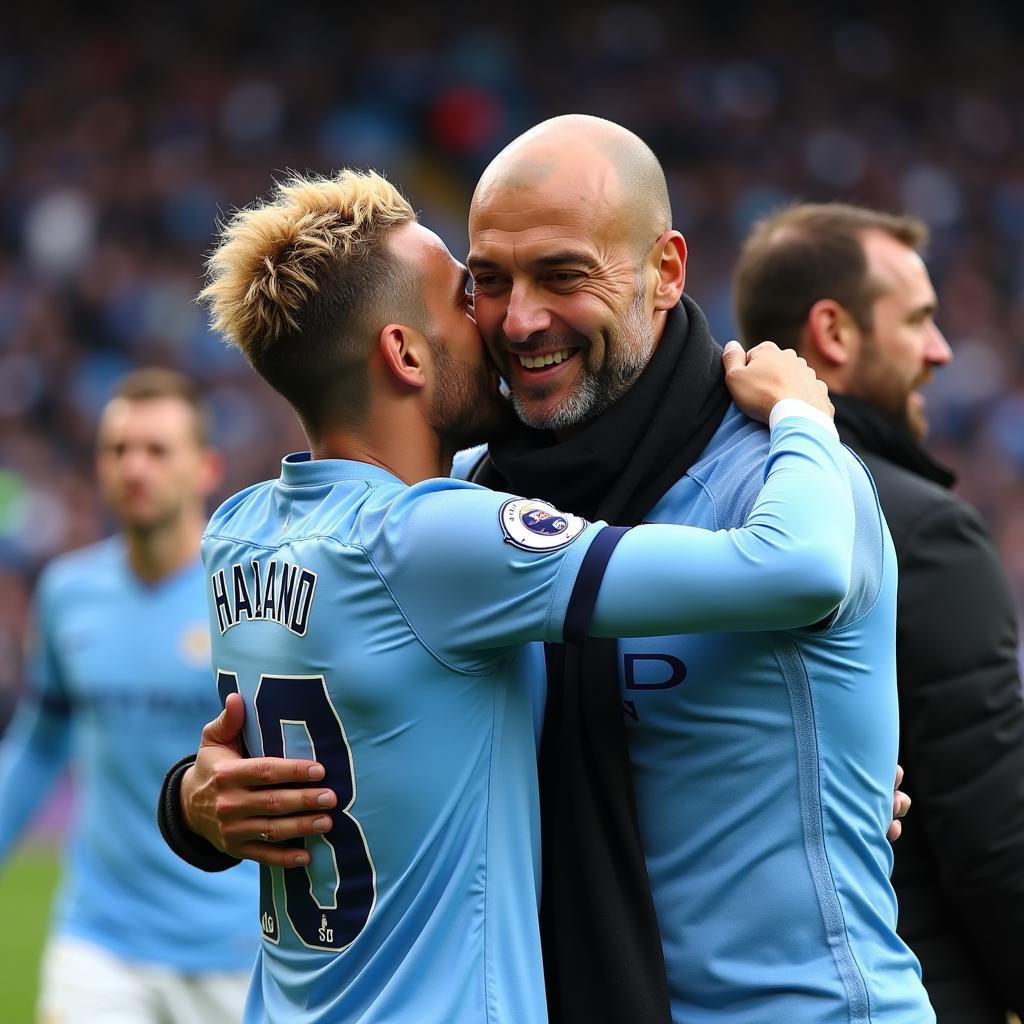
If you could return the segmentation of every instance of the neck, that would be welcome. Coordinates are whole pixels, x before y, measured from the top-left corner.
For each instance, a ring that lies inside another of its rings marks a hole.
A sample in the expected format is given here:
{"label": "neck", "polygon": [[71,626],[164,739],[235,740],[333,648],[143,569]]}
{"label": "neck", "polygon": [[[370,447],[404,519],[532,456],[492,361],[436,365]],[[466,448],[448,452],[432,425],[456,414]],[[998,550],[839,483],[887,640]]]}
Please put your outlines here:
{"label": "neck", "polygon": [[147,530],[125,530],[124,534],[130,566],[137,577],[144,583],[153,584],[183,568],[198,555],[205,519],[198,513],[183,515],[173,523]]}
{"label": "neck", "polygon": [[310,449],[314,459],[342,459],[361,462],[382,468],[409,485],[431,478],[449,476],[455,451],[418,417],[399,415],[384,417],[369,416],[367,422],[356,427],[334,427],[323,430],[316,437],[310,436]]}

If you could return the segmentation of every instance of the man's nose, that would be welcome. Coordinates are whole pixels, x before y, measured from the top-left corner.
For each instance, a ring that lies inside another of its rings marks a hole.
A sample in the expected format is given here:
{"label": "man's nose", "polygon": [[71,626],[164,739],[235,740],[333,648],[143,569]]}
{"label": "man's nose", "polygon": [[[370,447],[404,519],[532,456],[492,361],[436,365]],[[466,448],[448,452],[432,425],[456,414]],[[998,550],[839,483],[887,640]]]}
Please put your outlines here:
{"label": "man's nose", "polygon": [[146,474],[149,470],[152,460],[145,450],[140,448],[129,448],[120,455],[119,462],[122,473],[128,476],[136,477]]}
{"label": "man's nose", "polygon": [[925,353],[926,362],[932,366],[943,366],[949,363],[953,358],[952,350],[939,328],[933,324],[930,331]]}
{"label": "man's nose", "polygon": [[508,308],[506,312],[503,327],[506,338],[513,343],[525,342],[531,335],[548,330],[551,325],[551,316],[541,301],[535,290],[527,286],[513,286],[510,295]]}

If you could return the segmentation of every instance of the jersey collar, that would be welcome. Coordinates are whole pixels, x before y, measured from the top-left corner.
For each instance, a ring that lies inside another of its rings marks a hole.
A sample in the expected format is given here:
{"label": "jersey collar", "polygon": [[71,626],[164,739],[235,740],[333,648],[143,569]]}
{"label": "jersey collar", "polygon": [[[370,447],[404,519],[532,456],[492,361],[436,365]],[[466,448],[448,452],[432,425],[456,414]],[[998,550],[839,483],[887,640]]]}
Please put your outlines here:
{"label": "jersey collar", "polygon": [[282,460],[280,482],[287,486],[305,486],[351,480],[377,480],[402,483],[395,475],[380,467],[360,461],[337,459],[313,459],[309,451],[288,454]]}

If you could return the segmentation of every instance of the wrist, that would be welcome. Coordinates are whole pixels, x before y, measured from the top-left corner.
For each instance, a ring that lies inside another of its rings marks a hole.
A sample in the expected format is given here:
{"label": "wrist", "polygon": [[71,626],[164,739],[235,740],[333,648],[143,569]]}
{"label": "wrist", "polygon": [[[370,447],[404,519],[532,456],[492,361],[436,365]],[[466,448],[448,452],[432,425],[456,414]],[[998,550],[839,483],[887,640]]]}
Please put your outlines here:
{"label": "wrist", "polygon": [[238,864],[239,860],[217,849],[203,837],[192,831],[184,820],[181,796],[181,783],[186,770],[196,758],[193,753],[172,766],[165,777],[161,791],[157,811],[157,820],[160,831],[166,843],[177,855],[190,864],[206,871],[220,871]]}
{"label": "wrist", "polygon": [[194,763],[187,767],[180,777],[178,788],[179,800],[179,807],[182,820],[189,830],[196,832],[190,812],[192,791],[190,785],[194,777]]}
{"label": "wrist", "polygon": [[817,407],[801,399],[791,398],[784,398],[775,403],[769,417],[769,427],[774,428],[784,420],[793,417],[799,417],[812,420],[834,435],[839,436],[832,417]]}

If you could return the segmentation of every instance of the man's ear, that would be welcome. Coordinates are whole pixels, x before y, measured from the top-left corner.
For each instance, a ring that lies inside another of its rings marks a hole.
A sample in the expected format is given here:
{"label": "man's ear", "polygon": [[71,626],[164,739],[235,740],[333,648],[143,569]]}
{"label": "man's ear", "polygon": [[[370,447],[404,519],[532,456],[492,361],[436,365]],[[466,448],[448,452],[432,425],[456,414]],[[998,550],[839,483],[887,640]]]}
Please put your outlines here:
{"label": "man's ear", "polygon": [[684,290],[687,250],[685,240],[681,233],[675,230],[668,230],[658,239],[652,252],[652,257],[657,274],[657,278],[653,297],[655,310],[669,310],[678,303]]}
{"label": "man's ear", "polygon": [[852,317],[840,303],[833,299],[826,298],[816,301],[809,311],[804,331],[804,346],[808,351],[802,353],[812,365],[828,368],[846,367],[855,358],[861,332]]}
{"label": "man's ear", "polygon": [[407,325],[391,323],[382,328],[378,341],[379,349],[385,369],[396,383],[407,388],[417,390],[426,386],[426,339],[419,331]]}

